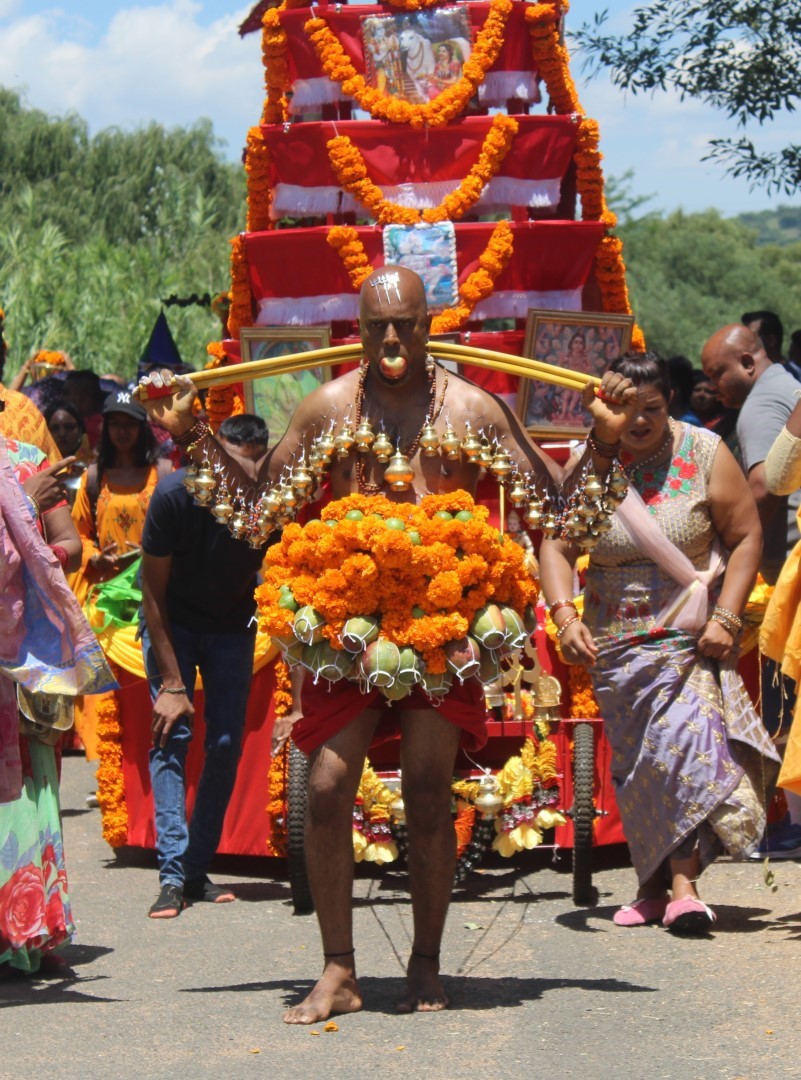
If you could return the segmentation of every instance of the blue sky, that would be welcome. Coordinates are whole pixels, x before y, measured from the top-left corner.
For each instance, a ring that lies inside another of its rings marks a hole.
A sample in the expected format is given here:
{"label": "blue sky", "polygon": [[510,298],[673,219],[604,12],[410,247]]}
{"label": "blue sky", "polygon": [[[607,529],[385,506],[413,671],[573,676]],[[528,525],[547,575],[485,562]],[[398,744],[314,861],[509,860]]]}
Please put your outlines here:
{"label": "blue sky", "polygon": [[[153,119],[169,127],[209,116],[232,161],[238,158],[247,128],[259,119],[263,90],[258,34],[240,40],[235,29],[252,4],[220,0],[29,0],[0,0],[0,85],[22,89],[27,103],[55,115],[74,109],[87,120],[93,133],[112,124],[128,130]],[[647,205],[650,209],[695,211],[715,207],[725,214],[769,208],[781,202],[801,205],[801,199],[771,198],[761,191],[750,192],[746,183],[726,178],[721,168],[701,161],[708,138],[735,132],[719,113],[693,102],[681,102],[672,94],[641,97],[624,96],[605,75],[587,83],[577,61],[573,69],[585,111],[599,121],[607,175],[618,175],[633,168],[632,192],[655,197]],[[625,30],[632,5],[622,0],[572,0],[568,26],[578,26],[600,9],[609,9],[613,28]],[[759,144],[772,149],[797,136],[790,116],[755,135]]]}

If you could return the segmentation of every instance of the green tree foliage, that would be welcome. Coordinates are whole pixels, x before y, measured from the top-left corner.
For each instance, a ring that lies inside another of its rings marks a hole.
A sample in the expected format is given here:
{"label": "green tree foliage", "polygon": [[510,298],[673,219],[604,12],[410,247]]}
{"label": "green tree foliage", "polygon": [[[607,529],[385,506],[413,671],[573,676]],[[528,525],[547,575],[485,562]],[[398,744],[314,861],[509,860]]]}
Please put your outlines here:
{"label": "green tree foliage", "polygon": [[664,355],[685,354],[698,366],[703,343],[717,328],[738,320],[747,309],[770,309],[781,317],[788,334],[801,324],[801,242],[782,245],[760,244],[758,234],[737,219],[723,219],[715,210],[697,214],[675,213],[665,218],[648,216],[620,227],[628,273],[628,283],[635,313],[650,346]]}
{"label": "green tree foliage", "polygon": [[[15,93],[0,88],[0,305],[5,309],[8,352],[7,377],[37,348],[52,348],[69,352],[77,366],[132,375],[165,296],[216,293],[229,287],[229,239],[243,227],[245,208],[244,170],[224,161],[208,121],[168,131],[155,123],[129,134],[111,128],[90,139],[84,121],[73,115],[59,120],[23,106]],[[185,360],[198,368],[206,362],[206,343],[220,336],[219,321],[206,308],[169,309],[169,322]]]}
{"label": "green tree foliage", "polygon": [[745,129],[774,121],[784,112],[794,112],[801,90],[797,74],[801,68],[801,4],[796,0],[765,4],[761,0],[656,0],[634,9],[631,26],[624,35],[606,34],[607,11],[596,15],[593,24],[585,24],[571,36],[589,55],[588,65],[591,69],[610,68],[614,84],[634,93],[673,90],[683,97],[699,98],[736,119],[744,134],[737,138],[711,140],[708,157],[723,162],[729,175],[746,177],[755,186],[791,194],[801,190],[801,144],[791,143],[774,151],[758,151]]}

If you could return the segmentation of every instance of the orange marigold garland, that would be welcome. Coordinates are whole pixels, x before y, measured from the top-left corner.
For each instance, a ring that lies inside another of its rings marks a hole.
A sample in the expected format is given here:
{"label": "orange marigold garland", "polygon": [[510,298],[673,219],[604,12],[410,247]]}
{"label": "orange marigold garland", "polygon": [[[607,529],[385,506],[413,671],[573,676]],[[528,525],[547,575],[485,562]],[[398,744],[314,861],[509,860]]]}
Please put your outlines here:
{"label": "orange marigold garland", "polygon": [[560,24],[562,14],[567,11],[569,6],[566,0],[560,2],[531,4],[526,8],[525,17],[530,24],[530,35],[532,43],[532,51],[536,66],[545,83],[551,105],[559,115],[582,112],[574,81],[570,73],[570,60],[568,51],[561,39]]}
{"label": "orange marigold garland", "polygon": [[228,320],[228,331],[231,338],[238,339],[241,328],[253,326],[253,317],[252,296],[249,278],[244,235],[240,234],[230,241],[231,247],[231,304]]}
{"label": "orange marigold garland", "polygon": [[462,115],[500,53],[507,21],[512,8],[512,0],[491,0],[490,10],[469,57],[464,65],[460,79],[427,104],[416,104],[384,94],[369,86],[364,76],[358,73],[340,42],[322,18],[314,18],[307,21],[304,28],[314,47],[325,73],[334,81],[339,83],[344,94],[355,99],[359,106],[376,119],[418,127],[443,125]]}
{"label": "orange marigold garland", "polygon": [[[242,397],[237,390],[237,383],[222,386],[210,387],[206,396],[205,409],[209,424],[215,433],[218,429],[222,422],[230,416],[243,414],[245,410],[244,402]],[[207,345],[207,353],[212,356],[212,360],[205,366],[208,371],[224,365],[228,362],[222,343],[214,342]]]}
{"label": "orange marigold garland", "polygon": [[247,231],[254,232],[269,230],[273,227],[270,217],[270,210],[272,194],[269,171],[270,161],[269,152],[260,127],[253,127],[248,130],[245,164],[248,181],[248,204]]}
{"label": "orange marigold garland", "polygon": [[280,23],[279,11],[285,9],[286,3],[265,12],[262,22],[262,53],[265,72],[265,83],[266,95],[262,118],[262,123],[283,123],[288,118],[288,105],[286,94],[292,85],[287,57],[288,45],[287,36]]}
{"label": "orange marigold garland", "polygon": [[600,716],[600,708],[595,697],[591,678],[589,672],[583,667],[573,665],[568,667],[568,677],[570,700],[570,717],[577,719],[596,718]]}
{"label": "orange marigold garland", "polygon": [[267,811],[270,823],[270,834],[267,840],[267,853],[277,857],[287,857],[287,822],[286,799],[288,760],[288,741],[284,743],[279,753],[272,758],[268,775],[268,802]]}
{"label": "orange marigold garland", "polygon": [[[390,697],[400,699],[419,680],[430,694],[446,693],[454,674],[461,678],[475,674],[479,643],[464,642],[471,631],[479,637],[477,617],[489,602],[509,609],[508,626],[535,600],[537,585],[528,572],[520,546],[503,541],[487,521],[488,511],[463,491],[424,497],[420,505],[392,502],[383,496],[352,495],[324,507],[321,521],[288,525],[267,555],[263,583],[256,591],[261,627],[282,645],[290,662],[301,662],[319,677],[373,680]],[[448,651],[457,641],[469,656]],[[507,642],[516,641],[520,632],[510,628]]]}
{"label": "orange marigold garland", "polygon": [[275,717],[282,717],[288,715],[292,708],[293,701],[291,683],[291,678],[289,668],[285,661],[279,657],[275,662],[274,676],[275,675],[274,697]]}
{"label": "orange marigold garland", "polygon": [[102,695],[97,704],[99,765],[96,773],[98,801],[101,809],[103,838],[114,848],[126,845],[128,836],[128,816],[125,798],[125,785],[122,767],[122,730],[120,722],[118,697],[115,691]]}
{"label": "orange marigold garland", "polygon": [[356,229],[350,226],[334,226],[328,231],[327,242],[338,252],[344,263],[354,289],[359,290],[373,268],[368,259],[358,235]]}
{"label": "orange marigold garland", "polygon": [[66,364],[66,356],[63,352],[55,350],[41,349],[32,358],[31,363],[38,364],[47,364],[56,367],[64,367]]}
{"label": "orange marigold garland", "polygon": [[438,334],[456,331],[468,321],[478,303],[491,295],[498,277],[508,263],[513,253],[513,233],[509,222],[501,221],[494,228],[486,249],[479,258],[479,269],[470,274],[466,281],[459,286],[459,295],[460,303],[454,308],[449,308],[433,317],[431,333]]}
{"label": "orange marigold garland", "polygon": [[327,143],[330,163],[341,187],[361,203],[381,225],[393,223],[414,224],[421,222],[433,223],[446,220],[458,220],[471,210],[480,197],[486,185],[497,173],[512,145],[519,126],[515,119],[505,114],[498,114],[493,119],[477,160],[456,190],[447,195],[438,206],[419,210],[386,200],[380,188],[369,178],[363,156],[347,136],[336,136]]}

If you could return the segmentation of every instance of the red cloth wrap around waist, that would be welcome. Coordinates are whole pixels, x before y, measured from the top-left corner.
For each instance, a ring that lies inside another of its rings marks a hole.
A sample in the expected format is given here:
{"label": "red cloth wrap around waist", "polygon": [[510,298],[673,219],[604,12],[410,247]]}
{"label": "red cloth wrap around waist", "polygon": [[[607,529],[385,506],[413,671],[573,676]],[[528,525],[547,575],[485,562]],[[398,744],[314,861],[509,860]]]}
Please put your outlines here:
{"label": "red cloth wrap around waist", "polygon": [[434,709],[442,718],[462,729],[461,748],[470,752],[480,749],[487,742],[486,711],[482,684],[474,677],[463,684],[455,683],[445,697],[432,702],[417,685],[407,697],[398,702],[390,703],[377,688],[364,693],[355,683],[344,680],[331,684],[322,679],[316,684],[308,677],[304,682],[301,697],[302,718],[292,728],[292,739],[302,752],[309,754],[338,733],[365,710],[375,708],[383,711],[371,745],[376,746],[400,735],[400,716],[409,711]]}

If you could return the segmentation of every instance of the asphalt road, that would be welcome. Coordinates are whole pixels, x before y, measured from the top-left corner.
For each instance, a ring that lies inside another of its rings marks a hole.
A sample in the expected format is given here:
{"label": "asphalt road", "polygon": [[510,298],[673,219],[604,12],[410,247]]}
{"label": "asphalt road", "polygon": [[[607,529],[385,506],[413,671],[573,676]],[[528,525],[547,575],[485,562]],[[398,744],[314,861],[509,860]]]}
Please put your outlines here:
{"label": "asphalt road", "polygon": [[0,1076],[79,1078],[326,1078],[425,1077],[501,1080],[535,1077],[671,1080],[765,1080],[801,1074],[798,1010],[801,992],[801,863],[774,863],[775,887],[766,884],[763,865],[720,862],[705,875],[703,896],[719,914],[715,933],[705,939],[676,939],[660,928],[621,930],[611,924],[613,909],[633,896],[633,876],[620,849],[602,851],[597,907],[573,908],[566,862],[554,866],[551,851],[493,862],[455,893],[443,948],[443,969],[452,1007],[447,1013],[400,1016],[394,1013],[410,939],[410,909],[402,873],[360,871],[356,884],[355,937],[365,1011],[336,1019],[337,1031],[285,1026],[280,1014],[310,988],[321,963],[315,919],[293,915],[282,864],[276,860],[219,860],[211,876],[233,887],[239,900],[225,906],[197,905],[170,922],[147,920],[146,911],[158,891],[153,855],[134,851],[117,858],[101,839],[99,811],[86,809],[85,797],[93,788],[93,768],[78,757],[64,761],[62,794],[68,875],[79,937],[65,952],[74,976],[0,982],[3,1041]]}

